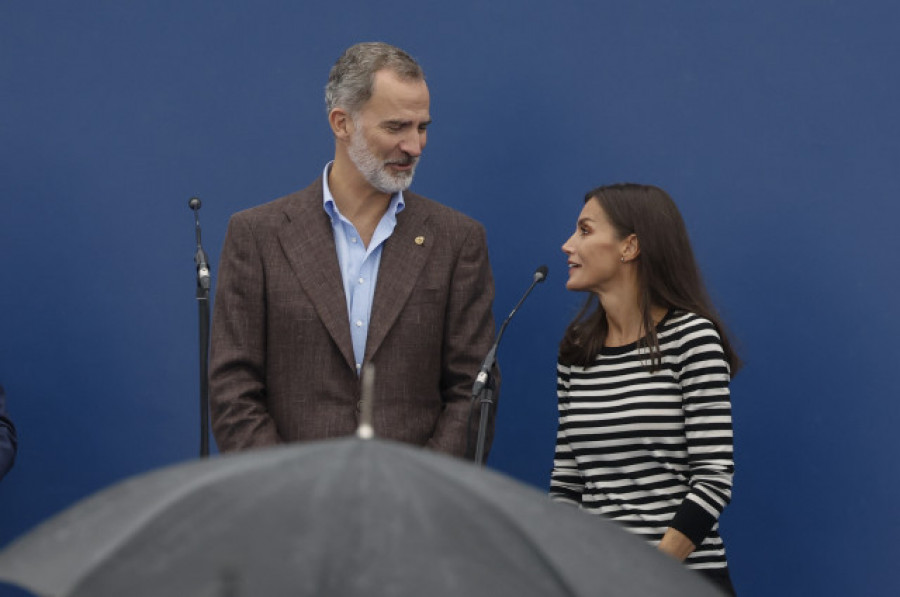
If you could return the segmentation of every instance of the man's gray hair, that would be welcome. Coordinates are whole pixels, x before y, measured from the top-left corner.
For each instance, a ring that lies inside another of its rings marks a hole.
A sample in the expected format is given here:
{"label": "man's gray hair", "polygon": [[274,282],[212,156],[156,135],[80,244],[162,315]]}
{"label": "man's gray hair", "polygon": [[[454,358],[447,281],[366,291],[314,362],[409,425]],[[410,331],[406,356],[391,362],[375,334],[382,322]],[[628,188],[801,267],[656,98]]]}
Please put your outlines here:
{"label": "man's gray hair", "polygon": [[351,115],[356,114],[365,102],[372,97],[375,73],[384,69],[389,69],[402,79],[409,80],[424,80],[424,72],[416,61],[408,54],[399,48],[380,42],[369,42],[357,44],[347,49],[331,69],[325,91],[326,108],[329,114],[335,107],[340,107],[348,111]]}

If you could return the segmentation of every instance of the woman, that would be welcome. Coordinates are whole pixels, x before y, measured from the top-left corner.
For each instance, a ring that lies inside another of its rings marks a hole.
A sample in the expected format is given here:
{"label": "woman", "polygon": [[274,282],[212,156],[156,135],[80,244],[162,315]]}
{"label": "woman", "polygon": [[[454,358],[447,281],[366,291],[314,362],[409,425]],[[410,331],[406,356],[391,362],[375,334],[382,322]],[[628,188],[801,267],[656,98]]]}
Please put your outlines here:
{"label": "woman", "polygon": [[706,576],[733,595],[723,543],[718,533],[718,517],[730,500],[733,468],[729,383],[740,364],[704,288],[682,218],[670,197],[658,187],[621,183],[588,192],[575,232],[562,247],[569,260],[568,290],[590,292],[586,305],[568,328],[561,342],[558,369],[559,429],[550,492],[553,499],[574,503],[590,512],[605,515]]}

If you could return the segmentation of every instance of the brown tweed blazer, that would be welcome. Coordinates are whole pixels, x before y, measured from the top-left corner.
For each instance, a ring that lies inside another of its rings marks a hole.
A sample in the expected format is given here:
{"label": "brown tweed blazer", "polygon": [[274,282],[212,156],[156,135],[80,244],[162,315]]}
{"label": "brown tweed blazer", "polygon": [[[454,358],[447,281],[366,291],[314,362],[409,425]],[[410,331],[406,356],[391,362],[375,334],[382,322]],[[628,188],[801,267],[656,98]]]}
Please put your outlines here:
{"label": "brown tweed blazer", "polygon": [[[354,362],[346,300],[330,221],[323,208],[322,182],[320,178],[308,188],[263,205],[235,214],[230,221],[220,260],[211,337],[210,390],[212,428],[220,450],[227,451],[287,442],[331,438],[356,432],[360,386]],[[483,226],[456,211],[408,191],[404,193],[405,209],[398,214],[396,228],[383,247],[364,360],[375,365],[374,429],[377,436],[432,448],[459,456],[464,454],[472,384],[495,333],[492,314],[493,284]]]}

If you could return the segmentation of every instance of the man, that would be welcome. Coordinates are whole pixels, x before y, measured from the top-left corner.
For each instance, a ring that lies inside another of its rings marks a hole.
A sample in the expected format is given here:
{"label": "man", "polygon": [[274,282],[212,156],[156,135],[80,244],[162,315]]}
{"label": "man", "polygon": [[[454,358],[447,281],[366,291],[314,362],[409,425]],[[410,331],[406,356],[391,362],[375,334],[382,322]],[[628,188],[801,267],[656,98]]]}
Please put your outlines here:
{"label": "man", "polygon": [[353,434],[359,424],[360,372],[368,364],[375,365],[374,430],[378,436],[463,456],[466,449],[471,387],[493,339],[494,325],[491,310],[493,286],[483,226],[462,214],[407,190],[425,145],[430,118],[428,89],[420,66],[402,50],[379,42],[351,46],[332,68],[326,90],[328,118],[335,140],[335,157],[318,180],[304,190],[232,216],[221,256],[211,340],[210,389],[212,428],[220,450],[225,451]]}
{"label": "man", "polygon": [[8,415],[6,408],[5,392],[2,386],[0,386],[0,481],[7,474],[14,464],[17,452],[17,442],[16,429]]}

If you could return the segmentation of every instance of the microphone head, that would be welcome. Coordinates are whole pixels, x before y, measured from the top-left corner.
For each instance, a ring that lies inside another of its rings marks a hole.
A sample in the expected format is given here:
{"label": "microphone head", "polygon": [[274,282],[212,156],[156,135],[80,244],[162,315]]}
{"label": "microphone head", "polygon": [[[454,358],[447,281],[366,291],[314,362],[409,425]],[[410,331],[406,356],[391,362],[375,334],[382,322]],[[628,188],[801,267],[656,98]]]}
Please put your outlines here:
{"label": "microphone head", "polygon": [[535,282],[543,282],[546,278],[548,273],[548,269],[547,265],[542,265],[537,268],[534,274],[533,278]]}
{"label": "microphone head", "polygon": [[191,210],[197,211],[201,206],[201,200],[197,197],[191,197],[189,201],[189,206]]}

